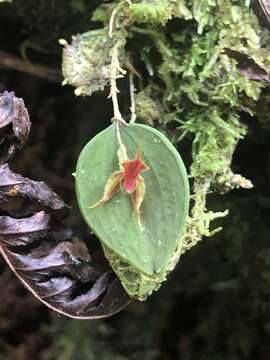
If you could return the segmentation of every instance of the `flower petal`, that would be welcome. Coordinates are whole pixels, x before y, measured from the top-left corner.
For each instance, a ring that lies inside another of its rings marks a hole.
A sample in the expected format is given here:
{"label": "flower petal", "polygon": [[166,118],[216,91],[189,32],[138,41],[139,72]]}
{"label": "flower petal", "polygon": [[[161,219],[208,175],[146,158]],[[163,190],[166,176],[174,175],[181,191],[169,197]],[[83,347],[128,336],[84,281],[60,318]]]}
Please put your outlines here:
{"label": "flower petal", "polygon": [[144,199],[145,195],[146,188],[144,180],[140,175],[137,180],[137,182],[135,190],[132,192],[131,197],[132,203],[136,214],[139,227],[141,232],[142,232],[144,228],[143,228],[141,220],[141,206]]}
{"label": "flower petal", "polygon": [[110,175],[105,186],[104,193],[101,199],[93,205],[89,207],[92,208],[94,208],[100,205],[101,204],[105,203],[111,199],[119,190],[120,188],[120,184],[123,178],[123,172],[121,171],[117,171]]}

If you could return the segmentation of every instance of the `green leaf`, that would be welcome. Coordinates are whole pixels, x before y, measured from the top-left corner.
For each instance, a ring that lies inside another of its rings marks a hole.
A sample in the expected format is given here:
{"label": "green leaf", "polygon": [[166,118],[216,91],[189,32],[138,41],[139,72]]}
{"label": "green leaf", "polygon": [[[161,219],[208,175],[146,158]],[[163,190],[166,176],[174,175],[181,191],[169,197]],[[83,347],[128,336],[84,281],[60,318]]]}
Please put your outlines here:
{"label": "green leaf", "polygon": [[186,220],[188,212],[189,194],[189,187],[185,167],[178,152],[164,135],[153,128],[143,125],[132,124],[121,128],[121,137],[126,147],[129,158],[134,158],[137,148],[141,148],[143,161],[150,167],[149,171],[142,173],[146,187],[146,194],[141,208],[142,212],[141,216],[144,229],[142,233],[139,229],[136,216],[129,196],[121,191],[106,203],[96,208],[89,208],[101,198],[108,177],[115,171],[120,170],[117,156],[118,146],[115,129],[115,125],[110,126],[95,137],[85,146],[79,157],[76,172],[76,191],[81,212],[85,220],[101,241],[106,253],[107,249],[139,272],[150,278],[159,275],[163,280],[174,254],[181,244],[181,239],[184,233]]}

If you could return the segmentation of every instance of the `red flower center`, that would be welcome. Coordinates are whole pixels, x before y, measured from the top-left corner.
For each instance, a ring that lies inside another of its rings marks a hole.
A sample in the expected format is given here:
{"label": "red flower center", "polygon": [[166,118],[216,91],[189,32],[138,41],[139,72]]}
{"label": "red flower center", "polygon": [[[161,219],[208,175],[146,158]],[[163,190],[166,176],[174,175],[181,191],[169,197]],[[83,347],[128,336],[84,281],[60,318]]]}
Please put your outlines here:
{"label": "red flower center", "polygon": [[141,172],[148,170],[148,166],[141,161],[139,157],[136,158],[125,162],[121,164],[124,170],[122,185],[125,191],[129,193],[131,193],[135,190],[138,178],[139,178]]}

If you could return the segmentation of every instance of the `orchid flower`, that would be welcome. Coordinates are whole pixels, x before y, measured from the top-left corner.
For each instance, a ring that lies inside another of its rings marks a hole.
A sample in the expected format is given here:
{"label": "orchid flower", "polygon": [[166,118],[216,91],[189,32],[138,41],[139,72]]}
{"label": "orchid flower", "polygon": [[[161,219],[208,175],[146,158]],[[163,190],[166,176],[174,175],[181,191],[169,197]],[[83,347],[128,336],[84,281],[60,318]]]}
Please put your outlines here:
{"label": "orchid flower", "polygon": [[109,201],[120,189],[125,193],[131,195],[132,204],[136,214],[139,227],[142,232],[143,228],[141,220],[141,206],[145,196],[146,189],[144,180],[142,176],[141,177],[141,172],[149,170],[149,167],[143,162],[142,158],[142,154],[139,148],[134,159],[128,159],[125,148],[124,147],[118,151],[119,164],[120,170],[113,172],[109,177],[106,183],[103,195],[101,199],[98,202],[91,206],[91,208],[94,208]]}

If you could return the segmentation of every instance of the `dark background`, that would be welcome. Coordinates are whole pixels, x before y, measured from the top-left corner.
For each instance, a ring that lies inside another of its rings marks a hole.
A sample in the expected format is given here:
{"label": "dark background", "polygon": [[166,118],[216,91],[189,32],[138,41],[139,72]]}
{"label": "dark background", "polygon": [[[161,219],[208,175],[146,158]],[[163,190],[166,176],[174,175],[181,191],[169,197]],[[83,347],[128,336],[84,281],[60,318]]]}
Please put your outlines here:
{"label": "dark background", "polygon": [[[83,360],[123,360],[128,359],[163,360],[211,360],[270,359],[270,233],[269,224],[270,202],[269,142],[270,138],[270,124],[264,119],[245,120],[250,130],[247,137],[239,143],[233,159],[233,169],[251,179],[254,185],[253,190],[235,190],[227,195],[209,195],[209,208],[216,210],[230,209],[230,215],[222,221],[224,230],[212,238],[204,240],[182,258],[177,267],[160,290],[145,302],[134,302],[119,314],[106,320],[84,321],[66,319],[47,309],[25,289],[1,259],[0,294],[0,359]],[[101,251],[95,237],[90,237],[77,208],[72,175],[78,155],[86,142],[110,123],[112,108],[106,92],[86,98],[75,98],[72,87],[61,87],[60,82],[39,78],[28,73],[4,68],[0,60],[0,93],[4,90],[15,91],[16,95],[23,98],[28,109],[32,123],[32,130],[26,147],[16,157],[11,165],[15,171],[33,179],[46,181],[73,208],[68,223],[94,253]],[[72,2],[61,1],[15,1],[14,5],[0,5],[0,49],[6,56],[26,54],[28,60],[60,71],[61,47],[56,41],[60,38],[70,39],[71,34],[82,32],[89,28],[88,22],[90,13],[95,4],[94,0],[86,11],[82,13]]]}

